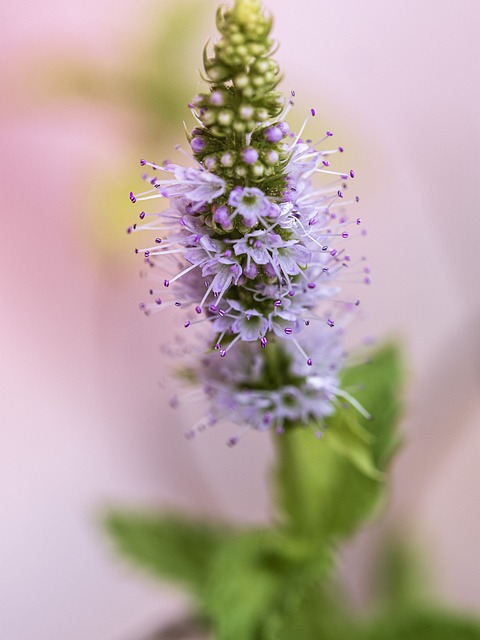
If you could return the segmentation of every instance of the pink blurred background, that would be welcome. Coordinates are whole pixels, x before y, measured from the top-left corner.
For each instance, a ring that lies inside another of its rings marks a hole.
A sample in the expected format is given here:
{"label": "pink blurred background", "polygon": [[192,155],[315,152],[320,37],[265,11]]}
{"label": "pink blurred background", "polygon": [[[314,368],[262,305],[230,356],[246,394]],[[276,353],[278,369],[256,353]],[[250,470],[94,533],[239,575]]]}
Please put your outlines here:
{"label": "pink blurred background", "polygon": [[[263,522],[270,512],[266,481],[272,453],[268,437],[251,433],[234,451],[225,447],[228,431],[214,430],[188,443],[182,435],[195,418],[188,405],[175,412],[167,406],[172,387],[159,344],[173,337],[176,328],[167,314],[147,319],[137,310],[146,286],[138,276],[141,265],[123,228],[138,212],[128,208],[127,193],[138,185],[138,159],[152,153],[160,160],[172,153],[172,144],[183,141],[182,120],[191,124],[187,108],[147,118],[139,88],[130,84],[135,68],[160,79],[186,102],[201,87],[198,78],[203,43],[214,34],[215,1],[148,2],[54,1],[2,4],[0,135],[3,218],[0,259],[1,306],[0,503],[0,629],[10,640],[138,640],[184,612],[185,600],[180,592],[146,579],[117,558],[100,531],[99,516],[108,504],[172,506],[244,522]],[[480,532],[478,455],[480,451],[480,325],[478,173],[480,168],[479,4],[474,0],[385,3],[378,0],[327,2],[272,0],[269,4],[276,17],[274,35],[282,44],[277,56],[285,73],[284,90],[297,90],[296,122],[314,105],[320,132],[330,128],[348,149],[370,234],[361,250],[369,255],[374,283],[362,296],[366,318],[358,332],[402,340],[409,369],[408,408],[403,427],[407,441],[394,467],[390,504],[382,517],[350,543],[340,560],[353,599],[360,607],[367,597],[371,565],[383,536],[399,528],[418,540],[431,564],[439,596],[462,610],[480,611]],[[174,8],[198,24],[194,34],[165,34]],[[165,66],[147,55],[156,32],[169,46]]]}

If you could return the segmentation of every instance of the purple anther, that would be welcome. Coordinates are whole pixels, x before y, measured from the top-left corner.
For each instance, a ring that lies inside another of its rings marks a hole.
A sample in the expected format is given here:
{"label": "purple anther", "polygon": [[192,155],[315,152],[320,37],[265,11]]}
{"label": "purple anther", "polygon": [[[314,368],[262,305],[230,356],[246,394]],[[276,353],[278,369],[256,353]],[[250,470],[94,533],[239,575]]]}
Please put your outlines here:
{"label": "purple anther", "polygon": [[310,358],[307,359],[307,364],[308,366],[312,366],[313,364],[313,360]]}
{"label": "purple anther", "polygon": [[354,170],[350,170],[349,174],[351,178],[354,178],[355,176]]}
{"label": "purple anther", "polygon": [[136,230],[137,226],[137,223],[134,223],[132,227],[133,230]]}
{"label": "purple anther", "polygon": [[349,236],[348,232],[342,232],[342,238],[346,239],[346,238],[350,237]]}
{"label": "purple anther", "polygon": [[310,321],[309,320],[305,320],[304,322],[305,326],[309,326],[310,325]]}
{"label": "purple anther", "polygon": [[266,412],[268,413],[265,413],[262,419],[263,424],[268,425],[270,424],[273,416],[272,415],[270,412]]}
{"label": "purple anther", "polygon": [[143,311],[147,308],[146,307],[145,303],[141,302],[143,303],[139,303],[139,309]]}
{"label": "purple anther", "polygon": [[311,108],[311,115],[314,116],[316,115],[316,110],[313,108]]}
{"label": "purple anther", "polygon": [[329,272],[329,268],[327,267],[323,267],[322,270],[323,273],[327,273]]}
{"label": "purple anther", "polygon": [[291,335],[293,331],[291,327],[287,327],[284,329],[284,333],[287,335]]}
{"label": "purple anther", "polygon": [[164,286],[168,288],[170,284],[169,280],[167,279],[165,279],[163,285],[164,283]]}
{"label": "purple anther", "polygon": [[202,312],[202,308],[200,306],[196,306],[195,309],[195,310],[197,314],[201,314]]}
{"label": "purple anther", "polygon": [[175,301],[175,303],[174,303],[176,307],[180,307],[181,306],[181,302],[179,301]]}
{"label": "purple anther", "polygon": [[345,254],[344,259],[346,262],[350,262],[351,258],[350,255],[346,255]]}
{"label": "purple anther", "polygon": [[311,226],[312,226],[316,224],[317,223],[317,219],[315,218],[311,218],[313,219],[310,219],[308,223],[310,227]]}
{"label": "purple anther", "polygon": [[291,96],[294,97],[295,97],[296,93],[295,94],[295,90],[291,90]]}
{"label": "purple anther", "polygon": [[213,304],[212,304],[209,306],[209,310],[214,313],[217,311],[217,307]]}
{"label": "purple anther", "polygon": [[337,193],[338,197],[343,198],[343,194],[340,189],[339,191],[338,189]]}
{"label": "purple anther", "polygon": [[139,252],[138,248],[135,248],[134,251],[137,255]]}
{"label": "purple anther", "polygon": [[329,131],[326,131],[326,136],[329,137],[333,136],[333,132]]}
{"label": "purple anther", "polygon": [[342,153],[344,152],[344,148],[341,146],[339,146],[338,149],[339,152]]}
{"label": "purple anther", "polygon": [[307,285],[308,288],[311,289],[315,289],[316,287],[316,283],[312,282],[309,282]]}
{"label": "purple anther", "polygon": [[266,348],[267,344],[267,338],[265,337],[261,337],[260,341],[261,345],[262,348]]}
{"label": "purple anther", "polygon": [[284,433],[284,428],[280,425],[279,425],[275,428],[275,432],[280,435]]}
{"label": "purple anther", "polygon": [[329,167],[330,165],[329,161],[325,160],[323,160],[322,163],[325,167]]}
{"label": "purple anther", "polygon": [[338,252],[337,251],[336,249],[333,249],[330,253],[331,256],[334,257],[336,256]]}
{"label": "purple anther", "polygon": [[292,297],[295,295],[295,291],[291,290],[288,293],[289,296]]}
{"label": "purple anther", "polygon": [[356,219],[356,224],[359,225],[361,224],[361,219],[359,218]]}
{"label": "purple anther", "polygon": [[368,285],[372,282],[371,281],[370,277],[366,276],[363,281],[364,283],[364,284]]}
{"label": "purple anther", "polygon": [[127,226],[126,232],[127,234],[131,234],[132,232],[132,228],[130,225],[128,228]]}
{"label": "purple anther", "polygon": [[356,202],[358,203],[360,199],[359,196],[356,196],[355,199]]}
{"label": "purple anther", "polygon": [[221,308],[218,312],[218,314],[220,317],[224,317],[226,313],[226,311],[222,309]]}
{"label": "purple anther", "polygon": [[184,324],[184,327],[187,328],[189,327],[191,323],[190,321],[186,321]]}
{"label": "purple anther", "polygon": [[140,161],[140,165],[143,166],[144,166],[148,163],[147,162],[145,159],[141,159]]}
{"label": "purple anther", "polygon": [[322,251],[326,251],[328,250],[328,246],[327,245],[323,245],[325,246],[322,246]]}
{"label": "purple anther", "polygon": [[274,306],[276,307],[280,307],[282,303],[281,304],[281,300],[275,300],[274,302]]}
{"label": "purple anther", "polygon": [[135,203],[136,202],[136,198],[134,194],[132,193],[134,192],[130,192],[129,195],[129,197],[132,203]]}
{"label": "purple anther", "polygon": [[223,349],[221,350],[220,351],[220,355],[222,358],[226,356],[227,352],[227,351]]}
{"label": "purple anther", "polygon": [[160,244],[162,242],[161,238],[157,238],[159,237],[155,238],[155,242],[156,244]]}
{"label": "purple anther", "polygon": [[149,257],[150,253],[150,251],[149,250],[145,250],[144,252],[144,256],[147,257]]}
{"label": "purple anther", "polygon": [[329,327],[334,327],[334,322],[331,318],[327,319],[327,323]]}
{"label": "purple anther", "polygon": [[359,306],[360,304],[360,300],[356,300],[355,305],[355,306]]}
{"label": "purple anther", "polygon": [[160,298],[156,298],[155,301],[155,302],[157,305],[161,305],[162,304],[162,300]]}
{"label": "purple anther", "polygon": [[239,440],[238,436],[233,436],[227,441],[228,446],[232,447],[238,444]]}

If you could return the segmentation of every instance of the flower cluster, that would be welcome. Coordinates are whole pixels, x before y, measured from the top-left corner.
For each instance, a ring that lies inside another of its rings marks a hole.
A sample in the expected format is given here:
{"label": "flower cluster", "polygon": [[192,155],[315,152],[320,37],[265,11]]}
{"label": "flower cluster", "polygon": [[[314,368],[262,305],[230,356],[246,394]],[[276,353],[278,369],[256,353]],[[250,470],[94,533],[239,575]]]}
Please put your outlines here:
{"label": "flower cluster", "polygon": [[[273,425],[279,432],[291,425],[313,423],[321,431],[323,418],[333,411],[337,397],[346,395],[338,388],[338,371],[345,359],[340,339],[346,319],[359,303],[338,300],[343,273],[354,264],[345,245],[361,223],[359,217],[350,221],[345,212],[347,184],[355,174],[334,171],[330,165],[333,156],[343,151],[342,147],[323,148],[332,135],[329,131],[316,143],[301,138],[305,126],[295,135],[284,120],[291,106],[276,89],[280,78],[278,66],[271,56],[271,19],[263,13],[259,0],[236,0],[232,9],[220,9],[216,23],[222,36],[210,58],[205,50],[203,63],[210,91],[196,96],[189,106],[197,124],[188,137],[193,166],[141,161],[150,173],[143,174],[149,188],[143,193],[129,195],[132,202],[161,198],[168,200],[168,207],[159,212],[139,214],[143,223],[134,225],[128,231],[149,230],[155,238],[152,246],[138,250],[160,284],[150,290],[152,300],[141,305],[146,314],[169,305],[182,308],[184,328],[206,321],[211,326],[210,352],[194,365],[196,379],[203,384],[210,402],[209,425],[226,415],[249,427],[264,429]],[[235,347],[235,356],[218,361],[216,357],[224,358]],[[324,176],[323,185],[317,185],[316,176]]]}

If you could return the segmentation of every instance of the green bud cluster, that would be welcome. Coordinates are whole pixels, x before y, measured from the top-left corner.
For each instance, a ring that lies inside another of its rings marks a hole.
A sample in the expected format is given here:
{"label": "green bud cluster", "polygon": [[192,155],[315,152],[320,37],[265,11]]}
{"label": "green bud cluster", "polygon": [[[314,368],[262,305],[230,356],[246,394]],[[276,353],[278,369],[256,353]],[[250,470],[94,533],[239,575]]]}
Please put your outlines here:
{"label": "green bud cluster", "polygon": [[200,123],[191,133],[189,137],[195,158],[209,170],[224,178],[230,185],[259,186],[268,196],[279,196],[285,188],[283,171],[286,161],[286,145],[282,140],[289,132],[285,129],[281,136],[269,134],[268,129],[280,118],[285,106],[285,98],[276,88],[281,78],[278,64],[271,57],[274,41],[269,37],[273,20],[263,12],[260,0],[237,0],[232,8],[221,7],[217,13],[217,27],[222,37],[214,46],[214,56],[209,58],[206,47],[204,51],[205,79],[210,87],[210,91],[196,96],[190,105]]}

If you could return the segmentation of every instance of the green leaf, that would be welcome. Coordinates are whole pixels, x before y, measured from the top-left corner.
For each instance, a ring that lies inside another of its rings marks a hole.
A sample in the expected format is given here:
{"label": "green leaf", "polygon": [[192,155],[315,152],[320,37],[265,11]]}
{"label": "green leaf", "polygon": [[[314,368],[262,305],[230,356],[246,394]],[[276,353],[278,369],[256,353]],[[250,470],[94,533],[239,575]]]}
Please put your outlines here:
{"label": "green leaf", "polygon": [[403,376],[402,366],[398,347],[392,344],[388,344],[381,347],[371,355],[365,363],[347,369],[342,373],[341,380],[342,388],[347,390],[364,408],[371,416],[373,420],[368,420],[357,412],[357,421],[375,437],[372,447],[373,458],[377,467],[383,471],[398,447],[401,442],[395,430],[401,411],[400,393]]}
{"label": "green leaf", "polygon": [[211,578],[205,589],[205,612],[212,619],[217,640],[262,640],[267,638],[267,629],[282,627],[283,616],[288,609],[288,602],[299,597],[315,576],[320,576],[327,570],[329,563],[326,557],[312,556],[312,547],[304,541],[293,539],[272,530],[247,531],[232,537],[220,550],[212,567]]}
{"label": "green leaf", "polygon": [[425,565],[426,560],[424,550],[415,547],[412,542],[390,533],[377,551],[377,564],[374,581],[376,594],[379,604],[385,611],[389,609],[397,614],[402,610],[410,610],[414,604],[418,609],[419,603],[428,603],[431,599],[431,578],[430,573]]}
{"label": "green leaf", "polygon": [[[295,533],[315,539],[324,545],[330,545],[333,537],[345,536],[353,532],[357,525],[371,511],[383,489],[383,485],[371,461],[368,445],[351,437],[350,451],[346,451],[348,438],[344,443],[339,433],[332,440],[330,431],[322,440],[317,440],[309,429],[292,428],[277,439],[280,453],[276,476],[280,506],[287,517],[286,526]],[[340,432],[350,433],[345,423],[352,418],[339,412],[330,427],[332,433],[337,427]]]}
{"label": "green leaf", "polygon": [[438,610],[429,611],[412,611],[408,614],[390,615],[376,622],[363,636],[363,640],[480,640],[480,622],[459,615],[451,614]]}
{"label": "green leaf", "polygon": [[356,625],[344,609],[345,597],[336,586],[327,581],[312,581],[303,592],[298,593],[296,598],[287,599],[282,614],[267,630],[265,640],[355,640],[358,636]]}
{"label": "green leaf", "polygon": [[329,430],[325,437],[326,445],[349,460],[357,469],[367,476],[375,480],[383,480],[385,475],[375,467],[372,452],[373,437],[359,424],[357,416],[353,414],[351,409],[351,410],[338,413],[328,420]]}
{"label": "green leaf", "polygon": [[390,344],[374,353],[367,364],[354,367],[345,371],[342,377],[342,387],[373,416],[370,422],[354,406],[340,406],[335,414],[326,420],[327,429],[322,440],[314,438],[311,430],[294,426],[277,438],[279,458],[275,476],[279,506],[286,518],[286,526],[297,534],[322,540],[328,546],[332,539],[349,535],[370,514],[382,495],[384,488],[384,471],[388,460],[398,444],[395,427],[399,412],[398,388],[401,377],[397,350]]}
{"label": "green leaf", "polygon": [[106,519],[106,527],[120,551],[136,563],[158,576],[181,584],[197,592],[201,592],[209,575],[212,560],[219,547],[230,534],[230,530],[225,528],[201,521],[190,521],[181,516],[169,515],[156,515],[120,512],[111,512]]}

